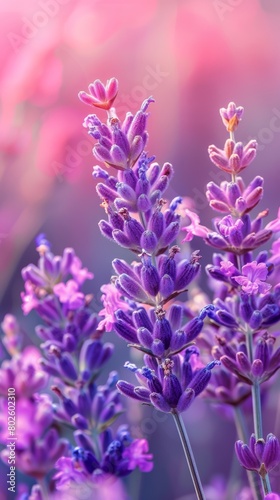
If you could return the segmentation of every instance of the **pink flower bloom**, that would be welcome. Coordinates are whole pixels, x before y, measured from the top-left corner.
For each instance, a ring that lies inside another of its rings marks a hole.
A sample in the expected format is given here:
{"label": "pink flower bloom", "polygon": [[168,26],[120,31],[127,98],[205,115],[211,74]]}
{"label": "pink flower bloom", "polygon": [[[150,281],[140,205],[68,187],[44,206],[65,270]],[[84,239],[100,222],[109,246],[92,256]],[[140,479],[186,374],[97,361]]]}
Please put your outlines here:
{"label": "pink flower bloom", "polygon": [[99,312],[99,316],[104,316],[104,319],[99,322],[98,330],[104,330],[108,332],[112,331],[114,324],[115,320],[114,313],[119,309],[125,311],[129,309],[129,305],[125,301],[121,299],[121,294],[113,284],[106,284],[101,287],[103,294],[101,297],[101,301],[103,302],[104,308]]}
{"label": "pink flower bloom", "polygon": [[70,310],[75,310],[84,305],[84,294],[77,290],[79,290],[78,284],[74,280],[70,280],[65,283],[59,283],[53,287],[53,291],[55,295],[57,295],[60,301],[67,304]]}
{"label": "pink flower bloom", "polygon": [[38,306],[39,302],[39,301],[34,291],[34,287],[30,281],[26,281],[24,285],[25,287],[25,292],[21,292],[22,304],[22,308],[25,315],[29,314],[30,311]]}
{"label": "pink flower bloom", "polygon": [[238,174],[250,164],[254,159],[256,155],[257,143],[255,140],[250,140],[245,147],[240,141],[236,143],[232,140],[228,139],[225,143],[223,151],[214,145],[210,145],[208,149],[209,157],[212,162],[219,168],[224,171],[228,173]]}
{"label": "pink flower bloom", "polygon": [[129,459],[129,469],[134,470],[138,466],[142,472],[150,472],[153,467],[153,462],[149,461],[153,459],[153,455],[148,453],[148,443],[146,439],[136,439],[127,447],[123,453],[123,458]]}
{"label": "pink flower bloom", "polygon": [[206,237],[210,232],[210,231],[207,227],[200,225],[200,220],[199,216],[195,213],[188,209],[185,210],[186,215],[190,218],[191,222],[191,224],[182,228],[185,232],[186,230],[187,234],[183,240],[183,242],[187,241],[188,242],[192,240],[194,235],[195,236]]}
{"label": "pink flower bloom", "polygon": [[73,262],[70,268],[70,271],[74,278],[77,283],[81,286],[87,279],[91,279],[94,277],[93,273],[89,272],[87,268],[82,268],[82,263],[80,259],[76,256],[73,258]]}
{"label": "pink flower bloom", "polygon": [[267,293],[271,286],[270,284],[264,283],[267,277],[268,272],[267,267],[265,263],[258,263],[254,261],[247,264],[242,267],[242,271],[243,275],[234,277],[233,278],[237,283],[241,285],[243,291],[249,294],[263,293],[263,294]]}
{"label": "pink flower bloom", "polygon": [[244,112],[244,108],[240,106],[238,108],[234,102],[230,102],[227,107],[228,108],[222,108],[220,109],[220,113],[222,120],[224,124],[227,129],[227,131],[232,132],[237,128],[239,122],[242,118]]}
{"label": "pink flower bloom", "polygon": [[235,265],[228,261],[223,261],[220,263],[220,267],[224,275],[230,277],[234,274],[236,270]]}
{"label": "pink flower bloom", "polygon": [[105,86],[100,80],[96,80],[88,86],[90,94],[83,91],[79,92],[78,96],[83,103],[107,110],[111,108],[114,101],[117,95],[118,91],[118,82],[115,77],[107,81]]}

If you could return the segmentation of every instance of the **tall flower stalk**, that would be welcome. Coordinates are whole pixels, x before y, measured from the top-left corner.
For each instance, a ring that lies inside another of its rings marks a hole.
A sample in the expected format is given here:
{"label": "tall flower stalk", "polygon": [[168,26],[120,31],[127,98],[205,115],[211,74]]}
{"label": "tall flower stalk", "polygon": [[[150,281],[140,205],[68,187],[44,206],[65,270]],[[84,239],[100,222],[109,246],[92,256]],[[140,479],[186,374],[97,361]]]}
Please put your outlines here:
{"label": "tall flower stalk", "polygon": [[[83,124],[96,141],[93,152],[98,161],[102,161],[107,169],[95,166],[92,175],[100,180],[96,188],[107,218],[99,222],[100,231],[105,237],[138,255],[139,260],[131,263],[118,259],[113,260],[114,275],[104,289],[101,328],[115,331],[133,347],[143,352],[145,366],[140,369],[128,362],[125,366],[134,372],[140,385],[119,381],[116,387],[126,396],[151,405],[161,411],[173,414],[198,498],[204,498],[201,482],[181,415],[199,394],[216,396],[219,388],[219,399],[241,411],[241,405],[251,394],[253,403],[253,418],[256,443],[264,443],[261,419],[261,384],[270,379],[280,366],[280,350],[274,348],[274,339],[266,330],[280,319],[279,296],[280,286],[272,282],[277,273],[268,252],[254,253],[280,229],[278,218],[262,228],[263,219],[268,212],[261,212],[253,219],[250,214],[263,196],[263,179],[258,176],[246,187],[240,174],[256,158],[257,142],[252,140],[246,145],[235,141],[234,133],[245,111],[233,103],[219,111],[230,136],[222,150],[213,145],[209,147],[210,160],[219,168],[231,176],[231,182],[223,181],[220,186],[212,182],[207,185],[207,196],[211,208],[223,215],[216,218],[214,232],[201,224],[197,214],[186,207],[185,214],[190,220],[190,224],[182,228],[177,206],[183,201],[178,196],[167,205],[163,195],[170,183],[174,169],[168,162],[161,167],[144,150],[148,137],[147,130],[148,106],[154,101],[152,97],[146,99],[137,114],[128,113],[122,123],[112,105],[117,94],[117,83],[113,78],[105,86],[98,80],[89,86],[89,94],[82,92],[79,97],[85,103],[107,110],[107,121],[103,122],[94,114],[87,116]],[[215,251],[212,264],[206,267],[210,279],[216,282],[214,302],[195,312],[178,301],[179,295],[190,287],[200,270],[199,254],[195,251],[187,257],[181,254],[179,240],[181,228],[187,232],[184,241],[190,242],[194,236],[202,237]],[[261,461],[260,473],[264,494],[271,492],[267,470]],[[207,328],[211,333],[206,342],[208,350],[203,345]],[[214,371],[213,382],[209,381],[215,364],[221,364]],[[202,361],[206,354],[209,362],[203,365]],[[273,261],[279,263],[278,257],[273,254]],[[255,497],[260,498],[255,486]],[[199,365],[196,360],[201,353]]]}

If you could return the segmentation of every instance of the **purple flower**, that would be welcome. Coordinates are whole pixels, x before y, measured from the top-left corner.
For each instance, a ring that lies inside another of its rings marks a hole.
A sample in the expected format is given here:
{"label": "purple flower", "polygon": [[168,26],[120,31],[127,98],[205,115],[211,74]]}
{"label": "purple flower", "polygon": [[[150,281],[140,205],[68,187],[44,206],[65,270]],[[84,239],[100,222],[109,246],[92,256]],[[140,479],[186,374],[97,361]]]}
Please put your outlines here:
{"label": "purple flower", "polygon": [[[18,470],[37,479],[43,478],[53,467],[58,458],[67,452],[68,446],[68,441],[60,437],[57,430],[52,426],[53,420],[53,413],[51,401],[47,395],[35,395],[33,400],[21,398],[16,403],[17,416],[16,421],[16,433],[17,437],[16,444],[16,462]],[[7,415],[6,412],[0,422],[2,429],[1,441],[6,443],[6,429]],[[1,457],[6,463],[9,458],[9,451],[6,447],[1,453]]]}
{"label": "purple flower", "polygon": [[123,458],[128,459],[129,463],[129,469],[134,470],[137,466],[143,472],[150,472],[153,468],[153,462],[151,462],[153,455],[148,453],[148,443],[146,439],[136,439],[127,447],[125,449],[123,453]]}
{"label": "purple flower", "polygon": [[237,457],[241,465],[246,469],[258,472],[260,476],[264,478],[273,468],[280,464],[280,447],[279,440],[271,433],[267,435],[266,440],[262,439],[256,440],[255,436],[253,433],[250,439],[249,446],[240,440],[236,442],[235,449]]}
{"label": "purple flower", "polygon": [[129,309],[128,303],[121,299],[121,294],[114,284],[110,283],[111,284],[106,284],[101,287],[102,294],[101,298],[104,308],[99,312],[99,316],[104,317],[104,319],[100,321],[98,326],[98,330],[109,332],[113,330],[115,320],[114,313],[119,309],[126,311]]}
{"label": "purple flower", "polygon": [[115,78],[108,79],[105,86],[100,80],[96,80],[88,86],[90,94],[83,91],[79,92],[78,96],[83,103],[107,110],[111,108],[116,97],[118,92],[118,82]]}
{"label": "purple flower", "polygon": [[55,294],[63,304],[67,304],[69,310],[74,310],[79,308],[83,306],[85,302],[85,297],[83,293],[79,291],[79,286],[74,280],[70,280],[65,283],[57,283],[53,288],[54,295]]}
{"label": "purple flower", "polygon": [[183,359],[180,355],[175,356],[171,359],[166,358],[160,365],[155,364],[152,357],[146,356],[147,363],[154,367],[154,370],[145,365],[141,370],[127,362],[125,366],[135,373],[136,377],[142,385],[136,387],[129,383],[124,381],[120,381],[116,384],[120,392],[128,397],[153,405],[157,409],[166,413],[183,412],[191,405],[193,401],[206,387],[211,377],[211,371],[218,362],[215,361],[200,369],[193,371],[189,358],[194,352],[192,348],[188,348]]}
{"label": "purple flower", "polygon": [[[54,416],[60,421],[69,423],[75,428],[83,431],[88,429],[97,431],[103,428],[103,431],[112,424],[123,411],[123,408],[120,402],[120,396],[116,388],[116,384],[118,377],[116,372],[111,372],[106,383],[102,386],[98,386],[90,381],[92,377],[91,370],[87,370],[89,378],[84,384],[80,383],[81,388],[77,388],[61,385],[53,386],[52,389],[59,399],[59,405],[54,405]],[[92,352],[93,357],[98,354],[97,349],[96,352]]]}
{"label": "purple flower", "polygon": [[267,224],[266,229],[271,231],[274,232],[279,232],[280,230],[280,206],[278,210],[278,215],[276,219]]}
{"label": "purple flower", "polygon": [[211,181],[207,186],[206,196],[209,202],[210,207],[219,212],[230,214],[240,217],[246,213],[250,212],[259,202],[262,198],[263,194],[263,178],[257,175],[246,187],[242,178],[241,177],[237,177],[235,182],[222,181],[220,186]]}
{"label": "purple flower", "polygon": [[227,107],[228,108],[222,108],[220,109],[220,113],[222,120],[224,124],[227,129],[227,131],[232,132],[236,129],[239,123],[239,122],[242,118],[244,112],[244,108],[240,106],[238,108],[234,102],[230,102]]}
{"label": "purple flower", "polygon": [[211,230],[204,226],[200,225],[200,220],[199,216],[195,213],[188,209],[185,210],[187,216],[191,219],[191,224],[182,228],[185,232],[186,230],[187,234],[183,240],[183,242],[187,241],[188,242],[192,240],[193,236],[197,236],[205,238]]}
{"label": "purple flower", "polygon": [[70,267],[70,271],[74,279],[79,286],[81,286],[87,279],[91,279],[94,277],[93,273],[89,272],[87,268],[82,268],[82,263],[80,259],[76,256],[74,256],[72,263]]}
{"label": "purple flower", "polygon": [[[113,107],[108,113],[108,119],[107,124],[102,123],[96,115],[89,115],[84,121],[84,127],[88,129],[89,134],[98,141],[93,150],[94,155],[96,159],[103,162],[107,167],[111,166],[120,171],[130,169],[135,164],[143,151],[147,141],[148,137],[146,129],[146,124],[148,115],[147,110],[150,103],[155,101],[151,96],[143,102],[140,109],[134,116],[130,113],[127,114],[123,123],[121,124]],[[81,94],[83,98],[87,98],[85,94]]]}
{"label": "purple flower", "polygon": [[280,348],[274,349],[275,338],[271,337],[264,333],[264,336],[255,341],[255,347],[252,361],[249,360],[247,348],[243,341],[239,342],[235,339],[229,342],[217,335],[217,339],[220,345],[213,348],[213,353],[216,359],[220,359],[221,362],[226,369],[238,377],[238,379],[250,385],[255,381],[262,383],[271,378],[280,367]]}
{"label": "purple flower", "polygon": [[37,348],[33,346],[28,346],[20,353],[15,355],[9,360],[4,361],[0,369],[0,394],[6,396],[8,388],[11,387],[15,388],[16,397],[23,397],[27,398],[32,396],[33,394],[46,386],[48,382],[48,376],[42,369],[40,364],[41,354]]}
{"label": "purple flower", "polygon": [[22,336],[19,325],[15,316],[10,314],[6,314],[1,325],[3,331],[5,336],[1,339],[4,345],[8,352],[11,356],[17,354],[21,350],[22,340]]}
{"label": "purple flower", "polygon": [[242,275],[238,276],[234,276],[233,279],[241,286],[242,290],[248,294],[255,294],[259,293],[263,294],[267,293],[270,289],[271,285],[265,282],[267,278],[268,272],[267,267],[265,263],[257,263],[257,261],[252,261],[242,267]]}
{"label": "purple flower", "polygon": [[222,150],[213,145],[209,146],[208,151],[210,160],[219,168],[225,172],[235,175],[239,173],[247,167],[254,159],[256,155],[257,144],[258,143],[254,140],[249,141],[247,145],[245,146],[240,142],[235,143],[232,139],[228,139],[225,144],[224,149]]}
{"label": "purple flower", "polygon": [[148,442],[144,439],[132,439],[127,429],[127,426],[120,426],[114,439],[111,431],[109,430],[100,435],[99,443],[101,447],[98,451],[99,460],[97,459],[94,449],[91,450],[80,447],[75,448],[72,452],[72,457],[63,457],[58,460],[56,467],[59,471],[54,477],[57,481],[56,486],[58,490],[65,490],[73,483],[86,483],[98,486],[98,484],[109,481],[113,482],[114,478],[128,475],[135,469],[139,467],[142,472],[149,472],[153,466],[152,460],[153,456],[148,453]]}

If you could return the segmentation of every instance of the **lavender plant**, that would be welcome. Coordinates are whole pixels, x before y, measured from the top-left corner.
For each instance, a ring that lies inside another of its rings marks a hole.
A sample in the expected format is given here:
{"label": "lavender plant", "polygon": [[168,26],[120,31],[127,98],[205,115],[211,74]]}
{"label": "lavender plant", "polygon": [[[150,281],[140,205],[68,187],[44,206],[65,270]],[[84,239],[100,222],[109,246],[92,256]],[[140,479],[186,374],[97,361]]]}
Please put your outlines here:
{"label": "lavender plant", "polygon": [[[105,385],[97,385],[97,379],[104,365],[113,354],[113,344],[102,342],[102,333],[98,328],[98,317],[90,308],[92,296],[83,294],[82,287],[85,280],[93,278],[93,274],[83,267],[80,260],[71,248],[65,249],[62,256],[56,256],[51,252],[49,243],[43,234],[37,238],[37,249],[40,256],[38,266],[30,264],[21,271],[25,284],[25,290],[22,294],[23,310],[27,315],[34,308],[44,323],[36,327],[37,336],[42,340],[41,350],[30,346],[22,350],[20,328],[14,317],[7,315],[1,325],[5,334],[3,343],[12,358],[3,362],[0,372],[1,415],[0,419],[1,443],[6,443],[8,414],[6,396],[10,387],[14,389],[16,413],[15,462],[18,470],[35,479],[38,483],[33,489],[30,498],[39,500],[53,498],[73,499],[78,497],[84,499],[93,497],[105,498],[110,487],[115,487],[120,499],[126,495],[116,480],[129,474],[137,467],[145,473],[152,469],[152,455],[148,453],[148,445],[146,439],[135,439],[131,436],[127,425],[113,426],[114,422],[123,412],[119,394],[116,388],[117,372],[111,372]],[[55,467],[57,471],[53,478],[57,495],[52,491],[52,483],[48,483],[49,474]],[[7,446],[1,453],[1,458],[9,464],[10,451]],[[51,387],[53,398],[47,390],[47,386]]]}
{"label": "lavender plant", "polygon": [[[276,341],[280,312],[280,239],[274,239],[280,229],[280,210],[277,218],[263,226],[268,210],[251,215],[263,196],[263,179],[258,175],[246,186],[240,174],[255,158],[258,144],[253,139],[246,145],[235,141],[234,134],[243,116],[243,108],[231,103],[220,111],[222,120],[230,135],[223,149],[209,146],[210,161],[232,178],[219,184],[209,182],[206,194],[210,207],[218,213],[212,229],[202,225],[196,212],[185,206],[183,198],[165,199],[175,170],[169,162],[161,166],[146,152],[148,111],[153,98],[146,99],[136,114],[128,112],[123,121],[119,119],[114,104],[118,90],[118,82],[114,77],[105,84],[97,80],[89,86],[89,92],[79,92],[81,101],[108,113],[104,121],[93,113],[85,118],[84,126],[94,141],[93,154],[100,164],[93,168],[93,177],[98,180],[96,189],[106,216],[99,223],[100,231],[106,238],[127,250],[127,260],[116,258],[112,261],[113,273],[110,282],[101,287],[103,308],[98,315],[91,310],[92,295],[84,295],[82,284],[93,276],[70,248],[65,249],[62,256],[55,256],[45,235],[37,237],[38,265],[30,264],[22,270],[25,290],[22,294],[23,313],[28,315],[33,309],[43,322],[35,328],[41,342],[40,349],[34,346],[23,346],[23,336],[17,320],[11,315],[6,315],[2,324],[4,334],[3,343],[8,357],[0,367],[0,442],[7,444],[7,390],[14,387],[17,411],[15,452],[17,469],[37,482],[30,494],[23,489],[19,500],[76,499],[123,499],[127,496],[120,479],[138,468],[143,472],[150,472],[153,466],[146,439],[132,437],[126,424],[117,425],[117,421],[124,413],[125,396],[173,417],[182,445],[197,499],[238,498],[276,500],[280,498],[272,489],[270,475],[280,464],[280,446],[278,438],[268,429],[263,433],[263,414],[267,408],[267,394],[280,364],[280,350]],[[182,414],[195,402],[197,397],[203,398],[218,411],[222,410],[235,423],[238,439],[235,444],[236,458],[248,474],[249,487],[238,492],[217,481],[208,487],[203,487],[199,472],[199,456],[196,462]],[[124,365],[136,378],[135,384],[118,378],[117,371],[109,372],[106,383],[98,384],[98,378],[113,354],[114,345],[103,341],[105,333],[113,331],[144,359],[141,367],[128,360]],[[192,300],[192,292],[201,273],[201,255],[189,245],[194,237],[200,237],[214,250],[212,263],[205,266],[212,295],[201,294],[200,306]],[[9,464],[9,451],[6,446],[1,453],[2,460]],[[267,250],[259,248],[266,243]]]}
{"label": "lavender plant", "polygon": [[[263,179],[258,176],[247,186],[239,175],[256,157],[257,142],[252,140],[246,145],[235,141],[234,133],[243,115],[243,108],[231,103],[220,111],[222,120],[230,135],[222,151],[213,145],[209,147],[210,160],[219,168],[231,175],[231,182],[223,181],[220,186],[212,182],[207,185],[207,196],[211,208],[224,215],[214,219],[214,232],[201,224],[197,214],[187,209],[186,214],[192,223],[182,228],[177,210],[182,198],[176,198],[168,204],[163,197],[173,175],[173,166],[166,162],[162,168],[144,150],[148,137],[146,129],[149,104],[154,101],[152,97],[145,100],[136,115],[128,113],[122,123],[112,106],[117,93],[117,82],[112,78],[105,86],[98,79],[89,86],[89,93],[80,92],[79,97],[85,103],[107,110],[107,123],[102,122],[94,113],[86,117],[84,126],[96,141],[93,151],[95,158],[115,170],[116,174],[97,166],[93,168],[93,176],[101,181],[95,186],[108,219],[99,222],[100,231],[105,237],[138,255],[139,260],[131,263],[118,259],[112,262],[115,274],[104,290],[103,324],[114,330],[133,347],[143,352],[145,364],[141,369],[128,362],[124,365],[135,373],[139,385],[135,386],[125,381],[118,381],[117,386],[121,393],[173,416],[181,439],[197,497],[201,499],[205,498],[198,471],[181,415],[201,393],[217,402],[232,406],[235,410],[236,424],[242,438],[246,436],[242,414],[242,401],[252,398],[254,433],[251,438],[250,449],[239,440],[236,445],[237,457],[244,468],[256,471],[262,479],[263,495],[271,494],[269,471],[280,461],[279,442],[271,433],[264,441],[262,426],[261,385],[270,379],[280,367],[280,348],[275,348],[275,337],[268,330],[280,320],[279,296],[280,286],[277,281],[279,240],[273,243],[271,259],[268,251],[259,251],[259,247],[270,240],[280,229],[279,217],[262,228],[263,219],[269,211],[263,211],[252,219],[250,213],[263,196]],[[214,248],[213,264],[206,266],[207,273],[214,284],[214,300],[200,311],[194,311],[178,302],[178,296],[190,286],[200,270],[199,257],[197,250],[187,257],[182,255],[177,241],[181,228],[187,233],[183,241],[191,241],[194,236],[202,237],[206,243]],[[261,498],[258,482],[250,478],[253,498]],[[208,363],[198,368],[192,360],[198,355],[198,345],[202,360],[208,359]],[[114,295],[114,312],[109,304]],[[211,382],[211,371],[215,367]]]}

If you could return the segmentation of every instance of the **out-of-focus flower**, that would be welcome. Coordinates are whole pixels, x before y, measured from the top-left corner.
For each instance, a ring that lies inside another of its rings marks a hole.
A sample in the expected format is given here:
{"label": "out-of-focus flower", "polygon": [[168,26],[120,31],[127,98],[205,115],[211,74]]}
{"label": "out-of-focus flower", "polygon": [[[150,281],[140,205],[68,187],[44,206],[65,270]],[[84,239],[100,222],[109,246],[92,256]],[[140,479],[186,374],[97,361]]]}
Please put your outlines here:
{"label": "out-of-focus flower", "polygon": [[101,438],[103,444],[101,454],[101,458],[97,459],[94,450],[86,449],[78,447],[73,450],[71,457],[61,457],[56,464],[58,471],[54,478],[56,481],[56,489],[64,491],[71,487],[71,482],[81,483],[85,482],[94,486],[110,481],[112,483],[114,477],[122,477],[129,474],[138,467],[143,472],[149,472],[153,466],[152,460],[153,456],[148,453],[148,444],[146,440],[132,439],[127,430],[126,426],[121,426],[118,430],[114,439],[110,431],[106,432]]}
{"label": "out-of-focus flower", "polygon": [[41,368],[40,363],[41,353],[35,346],[28,346],[20,353],[15,355],[9,360],[4,361],[0,369],[0,394],[6,396],[9,387],[13,387],[15,390],[16,397],[27,398],[31,396],[36,392],[46,387],[48,380],[48,376]]}
{"label": "out-of-focus flower", "polygon": [[121,293],[113,283],[102,285],[101,290],[104,294],[100,297],[104,307],[99,313],[99,316],[104,317],[98,324],[98,330],[109,332],[113,330],[115,321],[115,312],[119,309],[126,311],[129,309],[128,303],[121,299]]}
{"label": "out-of-focus flower", "polygon": [[1,339],[9,354],[12,356],[16,354],[21,350],[22,340],[22,336],[19,325],[15,316],[10,314],[6,314],[1,325],[3,331],[5,336]]}
{"label": "out-of-focus flower", "polygon": [[[16,462],[18,470],[37,479],[42,479],[53,467],[58,458],[67,452],[69,444],[67,440],[60,438],[58,432],[52,425],[54,420],[51,399],[46,395],[35,395],[34,399],[28,399],[20,398],[16,404],[17,415],[16,422],[16,427],[17,439],[15,443]],[[6,429],[7,415],[6,410],[0,422],[1,430],[1,441],[6,443]],[[9,458],[9,449],[5,448],[1,453],[2,460],[7,463]]]}

